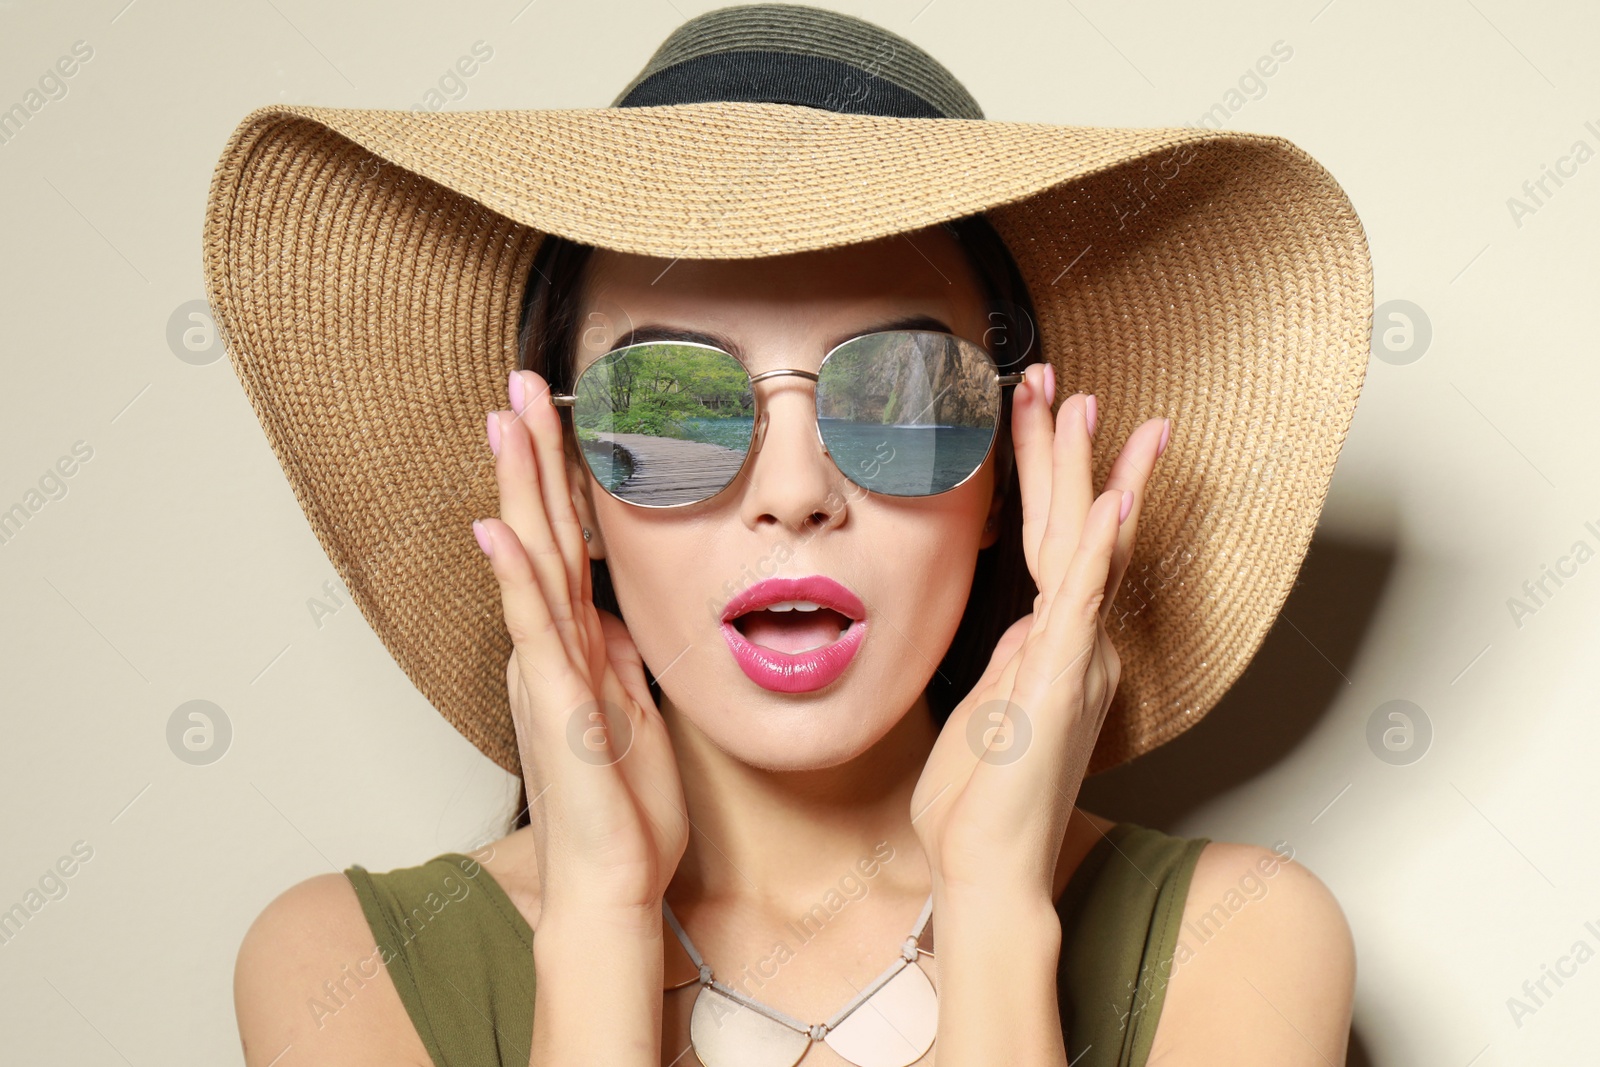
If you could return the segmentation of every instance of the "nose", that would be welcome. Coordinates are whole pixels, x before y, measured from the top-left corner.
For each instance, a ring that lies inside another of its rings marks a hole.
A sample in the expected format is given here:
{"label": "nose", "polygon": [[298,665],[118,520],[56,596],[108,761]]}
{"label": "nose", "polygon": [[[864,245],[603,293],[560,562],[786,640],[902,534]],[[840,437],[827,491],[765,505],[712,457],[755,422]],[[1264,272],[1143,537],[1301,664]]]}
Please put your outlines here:
{"label": "nose", "polygon": [[751,529],[775,525],[796,532],[813,532],[836,525],[844,518],[846,503],[842,476],[823,448],[816,431],[815,384],[799,376],[780,376],[758,384],[755,389],[764,389],[740,508],[742,518]]}

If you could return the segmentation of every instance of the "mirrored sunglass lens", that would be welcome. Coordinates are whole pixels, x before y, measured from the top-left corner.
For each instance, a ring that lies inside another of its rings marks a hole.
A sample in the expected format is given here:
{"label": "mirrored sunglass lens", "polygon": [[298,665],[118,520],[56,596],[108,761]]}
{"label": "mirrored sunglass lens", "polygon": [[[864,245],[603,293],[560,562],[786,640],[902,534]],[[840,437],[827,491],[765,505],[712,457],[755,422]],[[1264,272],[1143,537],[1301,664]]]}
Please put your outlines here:
{"label": "mirrored sunglass lens", "polygon": [[994,365],[976,345],[948,334],[920,331],[900,331],[865,335],[833,351],[823,366],[816,393],[820,435],[840,469],[855,483],[874,492],[900,496],[934,495],[955,487],[977,470],[991,449],[999,408],[999,390]]}
{"label": "mirrored sunglass lens", "polygon": [[582,452],[594,477],[611,493],[629,502],[650,506],[682,505],[710,498],[731,482],[743,464],[751,439],[755,406],[744,366],[727,353],[701,346],[658,342],[631,346],[609,353],[584,370],[577,384],[573,415]]}

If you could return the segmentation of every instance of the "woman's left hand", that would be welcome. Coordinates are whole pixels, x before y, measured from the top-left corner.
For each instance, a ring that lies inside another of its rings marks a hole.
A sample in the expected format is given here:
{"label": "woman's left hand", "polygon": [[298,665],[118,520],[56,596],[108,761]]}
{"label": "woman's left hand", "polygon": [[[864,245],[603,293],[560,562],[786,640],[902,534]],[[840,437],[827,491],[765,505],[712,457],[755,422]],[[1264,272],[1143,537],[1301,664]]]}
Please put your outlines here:
{"label": "woman's left hand", "polygon": [[939,885],[1053,900],[1055,870],[1081,782],[1119,680],[1121,663],[1104,624],[1131,555],[1144,489],[1167,435],[1166,419],[1149,419],[1130,435],[1097,498],[1092,491],[1090,397],[1080,394],[1068,398],[1052,418],[1053,367],[1031,366],[1013,401],[1013,433],[1022,500],[1024,555],[1039,591],[1032,613],[1015,622],[1002,637],[982,678],[945,723],[912,796],[912,822]]}

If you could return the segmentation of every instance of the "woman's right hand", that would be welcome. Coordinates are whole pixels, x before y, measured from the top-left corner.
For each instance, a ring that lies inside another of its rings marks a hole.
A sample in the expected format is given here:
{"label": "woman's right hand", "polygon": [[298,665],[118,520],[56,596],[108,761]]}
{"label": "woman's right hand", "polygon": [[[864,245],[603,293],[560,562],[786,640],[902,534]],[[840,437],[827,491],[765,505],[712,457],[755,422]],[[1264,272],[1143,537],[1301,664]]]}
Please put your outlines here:
{"label": "woman's right hand", "polygon": [[542,914],[582,912],[659,919],[660,902],[687,844],[689,827],[679,774],[663,720],[649,690],[640,654],[620,618],[593,606],[586,544],[570,491],[562,443],[563,430],[546,381],[534,371],[516,371],[508,384],[513,410],[489,413],[490,446],[495,452],[501,517],[479,520],[474,530],[499,582],[504,620],[514,645],[506,676],[539,865]]}

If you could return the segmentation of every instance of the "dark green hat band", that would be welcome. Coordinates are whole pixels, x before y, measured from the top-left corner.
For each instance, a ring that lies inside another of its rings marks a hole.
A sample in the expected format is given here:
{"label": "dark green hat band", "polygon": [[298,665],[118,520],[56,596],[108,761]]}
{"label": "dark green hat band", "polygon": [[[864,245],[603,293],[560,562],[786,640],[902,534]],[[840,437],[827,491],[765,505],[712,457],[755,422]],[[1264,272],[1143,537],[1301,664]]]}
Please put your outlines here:
{"label": "dark green hat band", "polygon": [[831,11],[789,4],[761,4],[719,9],[691,20],[674,31],[612,105],[620,108],[725,101],[795,104],[838,112],[912,118],[983,118],[977,103],[945,68],[914,44],[871,23]]}

